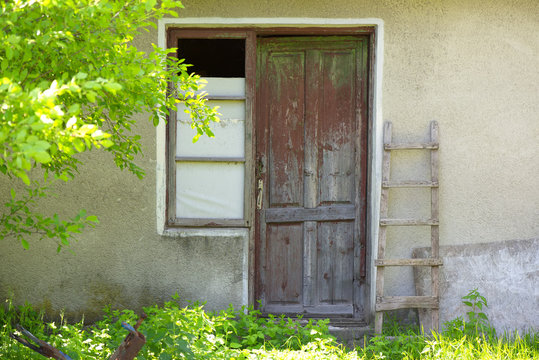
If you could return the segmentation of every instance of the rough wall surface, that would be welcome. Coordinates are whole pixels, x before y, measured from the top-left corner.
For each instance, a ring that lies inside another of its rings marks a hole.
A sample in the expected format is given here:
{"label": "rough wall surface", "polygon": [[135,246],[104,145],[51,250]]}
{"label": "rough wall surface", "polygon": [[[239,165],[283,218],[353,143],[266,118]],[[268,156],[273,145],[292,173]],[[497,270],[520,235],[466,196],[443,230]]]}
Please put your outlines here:
{"label": "rough wall surface", "polygon": [[[535,309],[539,309],[539,289],[537,285],[539,281],[539,239],[531,239],[467,245],[445,246],[441,247],[440,253],[445,265],[440,270],[440,318],[442,323],[453,319],[459,316],[467,320],[466,312],[471,309],[462,304],[461,297],[467,295],[470,290],[476,288],[487,300],[489,308],[482,310],[499,333],[518,330],[521,334],[532,329],[537,329],[539,325],[539,314]],[[424,268],[416,267],[415,279],[418,295],[430,295],[430,272]],[[427,333],[430,328],[430,317],[427,312],[420,313],[421,322]],[[413,251],[415,257],[424,257],[428,254],[429,250],[425,248],[420,248]]]}
{"label": "rough wall surface", "polygon": [[[393,121],[395,138],[403,140],[426,137],[429,120],[439,121],[441,136],[440,163],[440,239],[442,246],[537,238],[539,231],[539,189],[537,185],[539,124],[539,39],[536,35],[539,28],[539,6],[535,0],[509,1],[454,0],[450,1],[364,1],[349,0],[321,1],[185,0],[181,17],[271,17],[378,18],[384,21],[384,56],[382,92],[383,118]],[[111,303],[116,306],[136,307],[166,300],[177,291],[185,300],[206,300],[211,309],[242,303],[245,276],[244,253],[248,231],[239,229],[236,235],[216,233],[212,236],[161,237],[156,234],[155,147],[155,128],[141,115],[138,131],[143,134],[144,158],[139,162],[148,174],[143,181],[115,168],[111,158],[97,152],[84,157],[85,164],[76,180],[58,187],[59,196],[44,203],[45,208],[68,215],[83,207],[100,217],[101,224],[83,234],[73,248],[76,255],[66,252],[55,254],[55,245],[34,242],[28,252],[12,241],[3,241],[0,256],[0,291],[3,296],[13,292],[17,302],[29,301],[53,311],[64,307],[71,313],[98,314],[104,304]],[[412,247],[427,245],[428,234],[423,231],[395,229],[387,240],[407,238],[387,248],[388,256],[410,257]],[[414,214],[425,210],[425,194],[411,191],[391,194],[391,210],[403,214]],[[394,175],[404,178],[422,176],[426,168],[415,154],[403,154],[394,161]],[[412,271],[397,271],[386,280],[386,293],[404,295],[414,293]],[[149,50],[152,42],[157,44],[157,32],[153,30],[136,41],[141,50]],[[398,168],[408,161],[413,165]]]}

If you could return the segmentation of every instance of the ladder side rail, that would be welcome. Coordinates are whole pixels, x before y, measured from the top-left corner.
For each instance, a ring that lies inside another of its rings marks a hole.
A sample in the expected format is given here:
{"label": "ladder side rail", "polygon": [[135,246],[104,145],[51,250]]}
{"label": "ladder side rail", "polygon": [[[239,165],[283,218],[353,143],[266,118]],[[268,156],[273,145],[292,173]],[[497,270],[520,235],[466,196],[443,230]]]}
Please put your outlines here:
{"label": "ladder side rail", "polygon": [[[384,146],[382,164],[382,181],[389,181],[390,173],[390,151],[385,148],[391,143],[392,133],[392,122],[384,122],[384,132],[383,136]],[[378,303],[383,296],[384,290],[384,267],[376,267],[376,296],[375,303]],[[386,237],[386,233],[387,227],[383,226],[379,226],[379,233],[377,257],[379,259],[383,259],[385,255]],[[384,218],[387,217],[388,211],[388,204],[389,188],[381,188],[380,218]],[[375,316],[375,334],[381,334],[383,321],[383,312],[379,311],[376,311]]]}
{"label": "ladder side rail", "polygon": [[[439,157],[438,148],[430,150],[431,181],[434,183],[438,183],[439,179]],[[439,223],[431,226],[431,258],[439,259]],[[431,187],[431,219],[438,221],[439,219],[439,187]],[[440,301],[439,296],[439,267],[431,267],[431,295],[436,298],[438,302]],[[439,143],[439,129],[437,121],[432,121],[430,125],[430,137],[432,143]],[[439,307],[431,310],[431,318],[432,328],[437,331],[439,330]]]}

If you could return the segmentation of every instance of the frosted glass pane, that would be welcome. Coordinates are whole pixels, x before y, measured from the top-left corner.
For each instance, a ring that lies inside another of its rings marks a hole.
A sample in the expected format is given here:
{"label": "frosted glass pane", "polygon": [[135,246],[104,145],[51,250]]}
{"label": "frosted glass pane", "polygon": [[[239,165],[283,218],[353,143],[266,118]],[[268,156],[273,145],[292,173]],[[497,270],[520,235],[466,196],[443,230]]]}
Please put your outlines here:
{"label": "frosted glass pane", "polygon": [[208,81],[206,85],[202,90],[207,92],[209,96],[245,96],[245,78],[218,78],[206,77],[202,79]]}
{"label": "frosted glass pane", "polygon": [[245,96],[245,78],[225,78],[209,77],[200,78],[202,81],[206,81],[207,83],[203,85],[202,89],[196,93],[206,92],[210,96]]}
{"label": "frosted glass pane", "polygon": [[[218,117],[221,119],[234,119],[245,120],[245,100],[212,100],[207,102],[208,106],[213,107],[218,106],[218,111],[221,115]],[[190,122],[191,120],[189,114],[185,112],[186,108],[185,104],[179,104],[177,107],[177,120]]]}
{"label": "frosted glass pane", "polygon": [[235,163],[177,163],[176,190],[176,216],[182,218],[210,218],[243,219],[244,192],[244,165]]}
{"label": "frosted glass pane", "polygon": [[244,142],[245,122],[242,120],[222,120],[218,123],[212,123],[210,126],[216,137],[210,138],[206,136],[201,136],[197,142],[193,144],[192,139],[195,133],[188,122],[178,122],[177,131],[177,139],[176,154],[179,156],[196,156],[219,157],[244,157],[244,150],[245,152]]}
{"label": "frosted glass pane", "polygon": [[192,139],[195,134],[195,130],[191,128],[189,116],[182,111],[180,107],[178,112],[176,156],[193,156],[244,157],[245,115],[245,101],[209,101],[210,106],[219,106],[220,118],[221,121],[217,123],[211,123],[210,126],[216,137],[210,138],[206,136],[201,136],[197,142],[193,144]]}

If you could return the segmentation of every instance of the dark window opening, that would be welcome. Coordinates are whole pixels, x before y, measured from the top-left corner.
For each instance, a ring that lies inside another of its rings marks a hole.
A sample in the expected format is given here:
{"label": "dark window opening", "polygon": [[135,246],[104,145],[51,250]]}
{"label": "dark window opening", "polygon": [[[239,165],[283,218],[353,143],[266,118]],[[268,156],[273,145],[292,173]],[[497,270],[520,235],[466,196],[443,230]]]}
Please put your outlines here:
{"label": "dark window opening", "polygon": [[178,58],[185,58],[185,63],[194,65],[188,68],[189,73],[194,72],[203,77],[245,77],[245,39],[178,39]]}

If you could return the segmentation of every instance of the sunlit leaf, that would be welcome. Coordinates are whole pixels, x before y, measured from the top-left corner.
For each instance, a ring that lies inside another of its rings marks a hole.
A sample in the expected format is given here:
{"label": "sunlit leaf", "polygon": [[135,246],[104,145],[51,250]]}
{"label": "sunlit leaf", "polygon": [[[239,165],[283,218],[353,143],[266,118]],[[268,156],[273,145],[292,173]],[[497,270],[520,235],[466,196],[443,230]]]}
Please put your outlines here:
{"label": "sunlit leaf", "polygon": [[91,215],[87,217],[86,220],[91,222],[98,223],[99,223],[99,221],[97,217],[98,216],[92,215]]}
{"label": "sunlit leaf", "polygon": [[51,157],[48,152],[44,151],[41,151],[34,153],[33,157],[37,162],[42,163],[47,163],[51,161]]}

